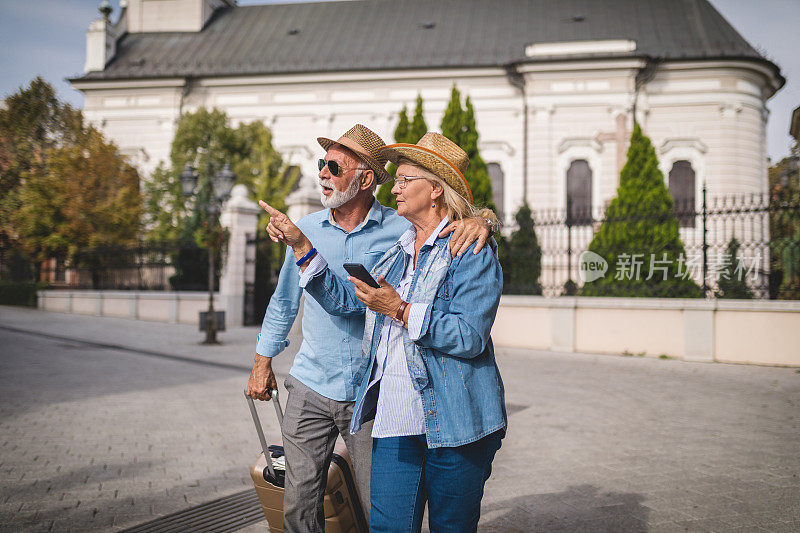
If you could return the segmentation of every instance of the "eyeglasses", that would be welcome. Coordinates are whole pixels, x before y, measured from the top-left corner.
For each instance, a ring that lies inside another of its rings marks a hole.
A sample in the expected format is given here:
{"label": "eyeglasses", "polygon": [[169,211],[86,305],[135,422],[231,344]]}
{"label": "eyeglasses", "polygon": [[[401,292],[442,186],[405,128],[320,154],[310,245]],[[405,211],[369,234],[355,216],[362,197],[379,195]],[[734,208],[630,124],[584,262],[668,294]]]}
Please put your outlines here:
{"label": "eyeglasses", "polygon": [[338,163],[334,160],[325,161],[324,159],[319,159],[318,164],[319,170],[322,171],[327,164],[329,170],[332,175],[337,177],[341,175],[341,172],[348,170],[352,170],[355,168],[346,168],[340,167]]}
{"label": "eyeglasses", "polygon": [[400,189],[405,189],[408,181],[410,180],[423,179],[427,179],[422,176],[408,176],[398,175],[394,180],[394,181]]}

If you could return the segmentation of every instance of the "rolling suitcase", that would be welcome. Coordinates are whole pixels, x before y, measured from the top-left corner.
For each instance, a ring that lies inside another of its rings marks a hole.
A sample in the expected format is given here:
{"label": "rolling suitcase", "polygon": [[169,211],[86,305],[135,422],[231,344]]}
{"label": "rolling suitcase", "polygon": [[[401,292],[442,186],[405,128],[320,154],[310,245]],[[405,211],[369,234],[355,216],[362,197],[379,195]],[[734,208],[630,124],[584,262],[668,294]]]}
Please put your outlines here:
{"label": "rolling suitcase", "polygon": [[[328,473],[323,503],[326,533],[368,533],[368,525],[362,508],[348,451],[341,440],[337,440]],[[262,451],[250,472],[260,503],[272,533],[283,533],[283,502],[285,471],[282,467],[283,447],[279,445],[268,446],[253,399],[245,395],[249,406],[261,445]],[[282,426],[283,418],[277,391],[273,390],[271,394],[279,424]]]}

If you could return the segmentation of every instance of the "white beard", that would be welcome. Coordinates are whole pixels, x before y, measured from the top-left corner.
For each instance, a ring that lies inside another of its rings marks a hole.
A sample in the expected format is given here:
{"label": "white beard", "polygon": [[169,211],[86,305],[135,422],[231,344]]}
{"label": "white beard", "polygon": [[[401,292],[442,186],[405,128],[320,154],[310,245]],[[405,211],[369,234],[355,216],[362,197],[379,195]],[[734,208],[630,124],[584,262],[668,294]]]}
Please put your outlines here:
{"label": "white beard", "polygon": [[328,187],[332,188],[332,194],[328,197],[321,193],[321,202],[324,207],[334,209],[340,207],[354,198],[360,190],[362,170],[357,172],[345,191],[340,191],[334,187],[332,183],[328,180],[318,179],[320,186],[324,185]]}

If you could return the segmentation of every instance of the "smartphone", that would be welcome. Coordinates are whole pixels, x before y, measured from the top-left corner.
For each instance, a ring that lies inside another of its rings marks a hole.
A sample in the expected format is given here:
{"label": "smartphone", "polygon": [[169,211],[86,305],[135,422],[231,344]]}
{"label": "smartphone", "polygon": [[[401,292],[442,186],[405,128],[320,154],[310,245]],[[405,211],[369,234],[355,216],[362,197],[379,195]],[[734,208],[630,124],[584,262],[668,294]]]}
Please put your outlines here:
{"label": "smartphone", "polygon": [[352,276],[374,288],[380,288],[380,286],[374,279],[363,264],[355,263],[344,263],[343,268]]}

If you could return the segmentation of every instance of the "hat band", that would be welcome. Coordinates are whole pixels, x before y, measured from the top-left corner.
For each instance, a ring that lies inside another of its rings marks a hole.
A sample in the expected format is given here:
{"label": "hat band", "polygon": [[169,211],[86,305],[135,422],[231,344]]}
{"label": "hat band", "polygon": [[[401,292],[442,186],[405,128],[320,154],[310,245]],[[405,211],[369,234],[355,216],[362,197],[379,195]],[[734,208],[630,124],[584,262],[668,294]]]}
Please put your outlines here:
{"label": "hat band", "polygon": [[442,155],[428,148],[414,144],[400,143],[389,146],[391,147],[405,147],[419,150],[434,156],[451,168],[462,181],[464,186],[470,197],[470,201],[474,203],[472,192],[466,179],[463,174],[455,165]]}

